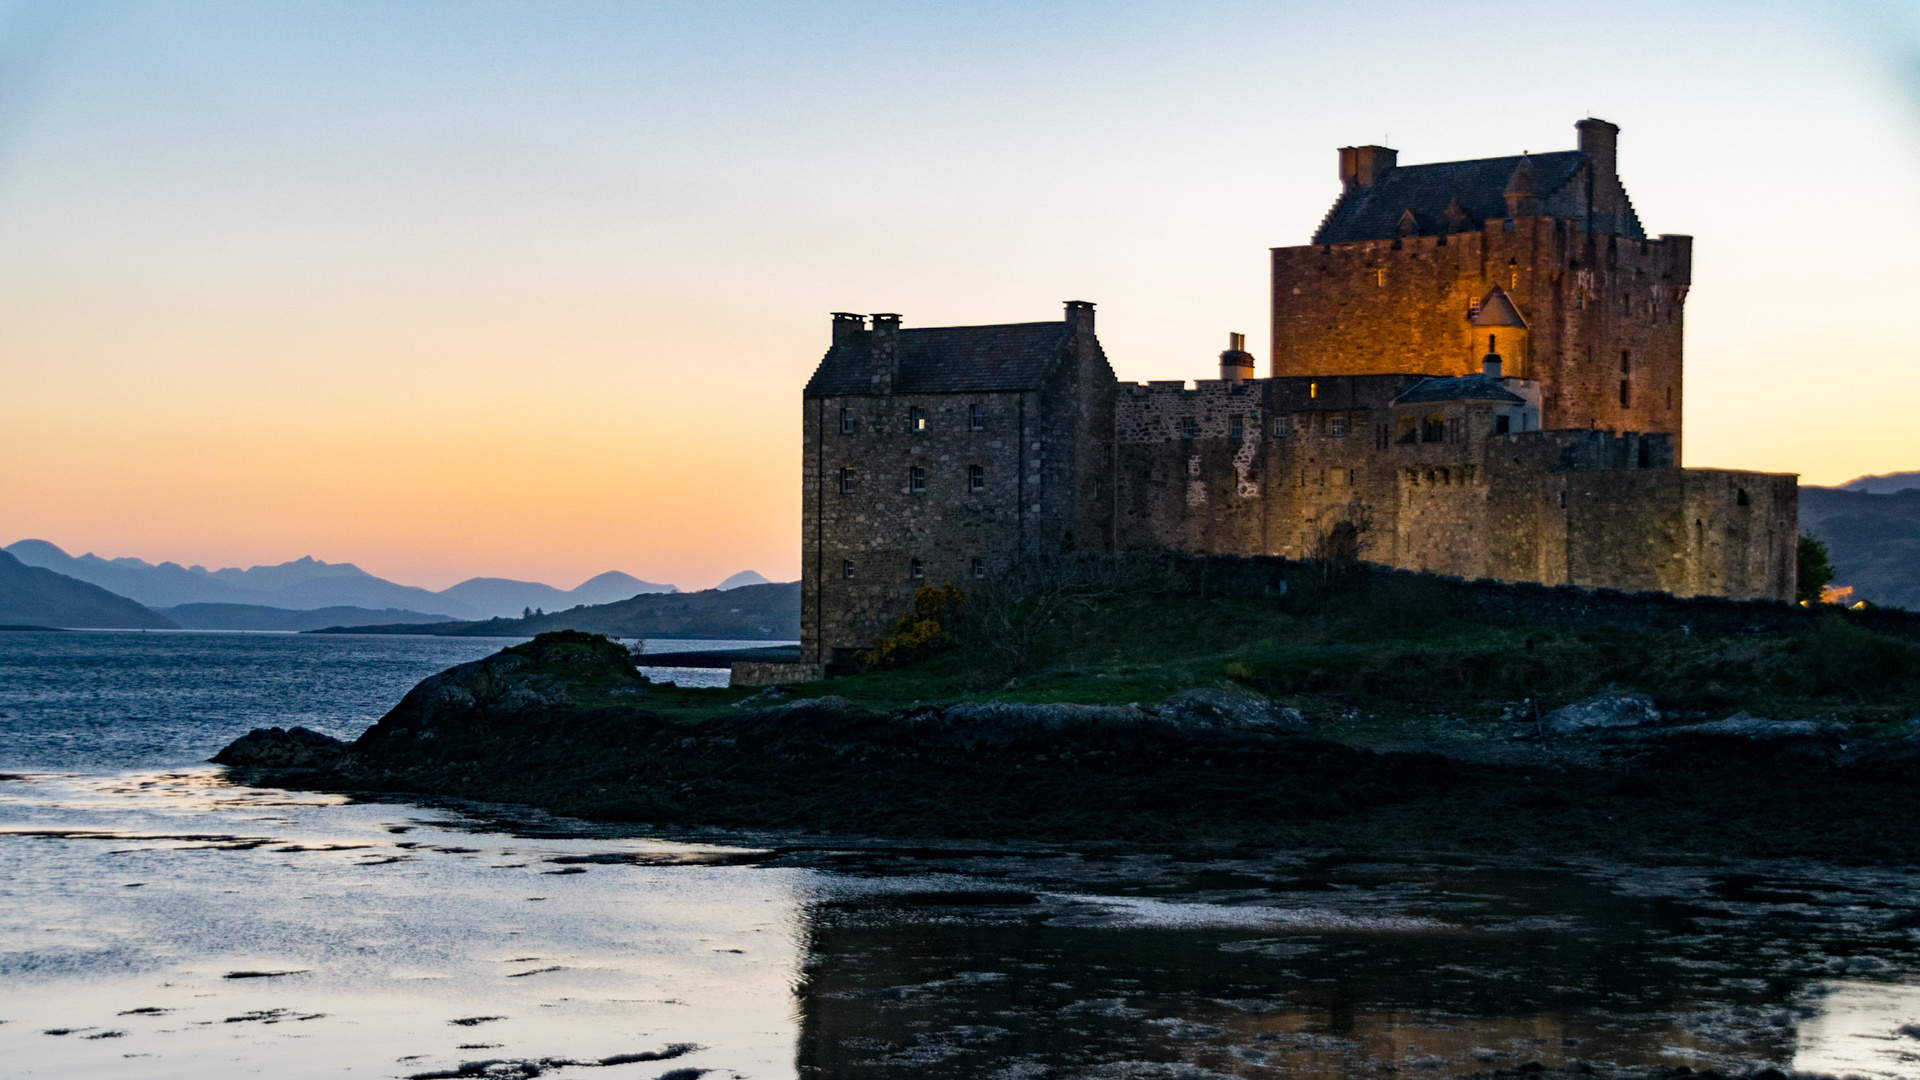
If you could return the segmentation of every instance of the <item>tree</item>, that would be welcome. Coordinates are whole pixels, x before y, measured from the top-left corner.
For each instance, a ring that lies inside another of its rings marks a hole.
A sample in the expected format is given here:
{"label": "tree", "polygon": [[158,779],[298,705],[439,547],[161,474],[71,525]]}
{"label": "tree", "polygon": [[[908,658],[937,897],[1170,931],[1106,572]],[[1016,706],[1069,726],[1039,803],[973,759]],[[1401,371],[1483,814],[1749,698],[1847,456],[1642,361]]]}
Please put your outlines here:
{"label": "tree", "polygon": [[1015,678],[1028,672],[1036,643],[1054,618],[1069,607],[1091,603],[1122,591],[1128,575],[1127,560],[1122,556],[1069,551],[1058,555],[1031,553],[992,576],[968,594],[961,624],[964,643],[1000,661],[999,678]]}
{"label": "tree", "polygon": [[1822,541],[1810,534],[1803,533],[1799,538],[1797,552],[1797,576],[1796,599],[1803,603],[1820,603],[1823,588],[1834,580],[1835,573],[1829,559],[1828,549]]}

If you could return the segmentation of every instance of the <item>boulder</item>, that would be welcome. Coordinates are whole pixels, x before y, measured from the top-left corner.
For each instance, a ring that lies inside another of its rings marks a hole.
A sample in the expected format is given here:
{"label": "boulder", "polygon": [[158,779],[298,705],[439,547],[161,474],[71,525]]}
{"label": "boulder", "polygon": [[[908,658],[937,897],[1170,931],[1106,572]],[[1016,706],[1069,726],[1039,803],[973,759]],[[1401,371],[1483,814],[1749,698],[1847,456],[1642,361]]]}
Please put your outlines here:
{"label": "boulder", "polygon": [[1159,716],[1186,724],[1203,726],[1253,728],[1299,733],[1308,730],[1309,724],[1297,709],[1277,706],[1267,701],[1219,689],[1200,688],[1183,691],[1170,696],[1158,706]]}
{"label": "boulder", "polygon": [[252,730],[224,748],[211,759],[211,763],[244,768],[320,768],[333,764],[346,752],[347,744],[333,737],[297,725],[289,730],[276,727]]}
{"label": "boulder", "polygon": [[1649,696],[1637,693],[1606,693],[1567,705],[1548,714],[1545,719],[1547,731],[1557,734],[1572,734],[1598,730],[1639,727],[1657,724],[1662,717]]}

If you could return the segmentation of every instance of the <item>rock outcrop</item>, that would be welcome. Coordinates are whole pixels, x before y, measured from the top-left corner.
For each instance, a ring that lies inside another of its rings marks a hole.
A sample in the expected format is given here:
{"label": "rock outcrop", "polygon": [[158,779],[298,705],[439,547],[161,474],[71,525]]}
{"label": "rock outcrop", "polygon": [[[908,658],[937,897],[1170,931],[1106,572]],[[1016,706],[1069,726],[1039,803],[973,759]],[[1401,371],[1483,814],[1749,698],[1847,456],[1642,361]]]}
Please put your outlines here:
{"label": "rock outcrop", "polygon": [[288,729],[274,727],[254,730],[231,743],[211,759],[212,763],[244,768],[311,769],[333,766],[345,753],[348,745],[337,739],[301,726]]}

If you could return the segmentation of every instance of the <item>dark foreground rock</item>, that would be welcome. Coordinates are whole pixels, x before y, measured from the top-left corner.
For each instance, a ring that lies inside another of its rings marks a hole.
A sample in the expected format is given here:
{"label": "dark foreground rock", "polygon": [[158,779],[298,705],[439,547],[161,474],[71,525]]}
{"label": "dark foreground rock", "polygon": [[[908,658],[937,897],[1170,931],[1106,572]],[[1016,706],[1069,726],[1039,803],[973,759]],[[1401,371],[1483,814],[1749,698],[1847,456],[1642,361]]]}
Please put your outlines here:
{"label": "dark foreground rock", "polygon": [[1315,737],[1298,713],[1222,690],[1188,691],[1151,707],[954,703],[874,713],[840,697],[753,699],[767,704],[692,724],[649,707],[649,689],[622,648],[595,636],[560,632],[434,676],[419,685],[363,736],[344,749],[311,732],[254,732],[216,757],[258,782],[362,792],[392,792],[530,804],[591,819],[789,832],[1168,845],[1204,843],[1616,855],[1700,853],[1904,860],[1920,854],[1920,744],[1852,748],[1827,729],[1780,731],[1750,718],[1654,738],[1645,727],[1604,734],[1604,744],[1564,754],[1551,739],[1522,761],[1435,750],[1374,750]]}
{"label": "dark foreground rock", "polygon": [[311,769],[332,765],[347,752],[347,743],[304,727],[297,726],[290,729],[276,727],[254,730],[225,747],[211,760],[217,764],[248,768]]}

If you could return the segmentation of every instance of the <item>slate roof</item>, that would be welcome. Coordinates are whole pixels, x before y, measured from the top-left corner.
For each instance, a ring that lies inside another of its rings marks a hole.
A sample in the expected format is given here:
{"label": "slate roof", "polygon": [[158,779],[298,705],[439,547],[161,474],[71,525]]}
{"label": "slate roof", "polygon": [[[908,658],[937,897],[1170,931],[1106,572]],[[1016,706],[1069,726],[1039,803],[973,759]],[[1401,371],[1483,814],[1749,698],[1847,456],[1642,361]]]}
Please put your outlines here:
{"label": "slate roof", "polygon": [[[893,386],[894,394],[1012,391],[1040,389],[1065,353],[1073,332],[1068,323],[1061,321],[978,326],[905,329],[899,330],[898,371]],[[830,348],[803,393],[808,397],[852,396],[872,393],[871,331],[862,331],[851,342]]]}
{"label": "slate roof", "polygon": [[1434,377],[1423,380],[1394,399],[1395,405],[1460,400],[1488,400],[1522,404],[1526,401],[1503,387],[1500,382],[1481,375],[1471,375],[1458,377]]}
{"label": "slate roof", "polygon": [[[1553,212],[1559,195],[1587,159],[1579,150],[1393,167],[1371,185],[1355,188],[1339,199],[1311,241],[1315,244],[1391,239],[1406,233],[1401,221],[1410,212],[1419,235],[1480,229],[1486,220],[1506,217],[1506,193],[1523,161],[1529,165],[1531,174],[1523,184]],[[1636,215],[1628,210],[1626,234],[1636,239],[1646,238]]]}

